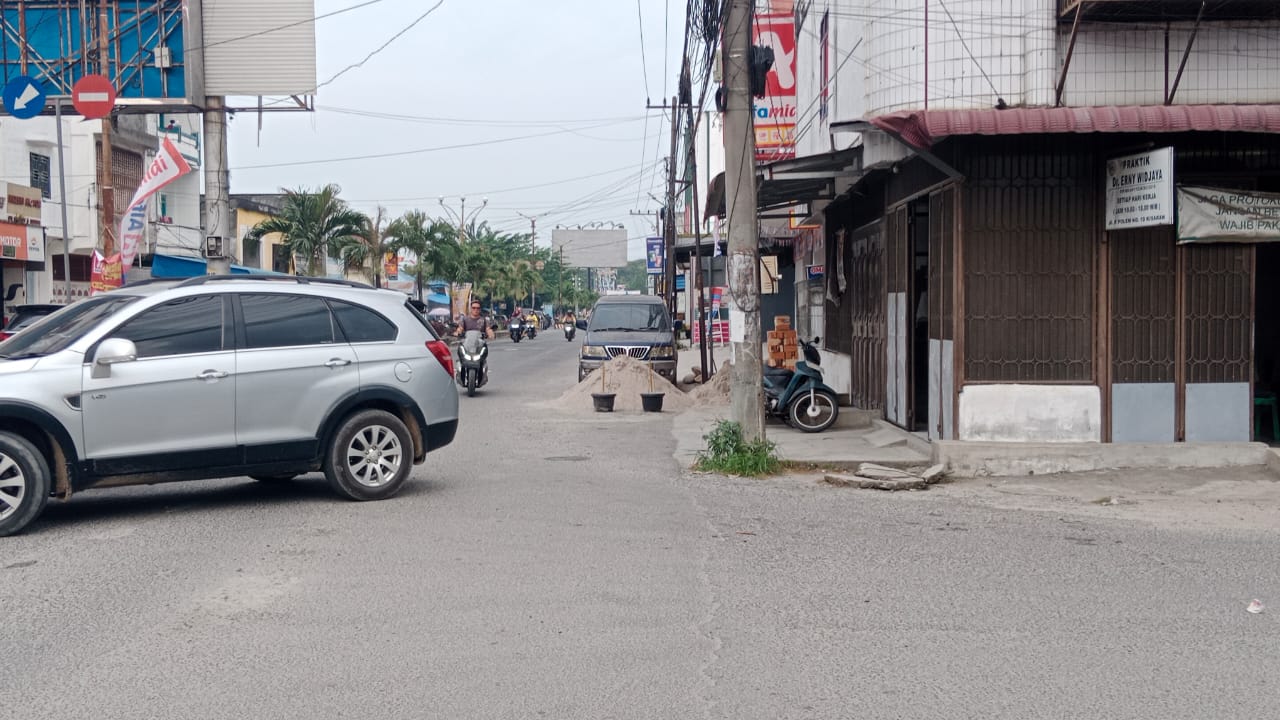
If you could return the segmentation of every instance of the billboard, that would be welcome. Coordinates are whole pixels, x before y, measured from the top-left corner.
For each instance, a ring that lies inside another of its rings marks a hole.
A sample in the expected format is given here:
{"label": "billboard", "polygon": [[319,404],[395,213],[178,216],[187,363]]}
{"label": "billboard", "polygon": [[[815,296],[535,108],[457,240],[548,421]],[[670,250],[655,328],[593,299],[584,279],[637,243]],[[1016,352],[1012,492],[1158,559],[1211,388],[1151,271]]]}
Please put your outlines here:
{"label": "billboard", "polygon": [[[199,61],[188,58],[188,48],[201,46],[199,33],[185,19],[196,0],[147,0],[143,2],[118,0],[106,4],[108,61],[105,71],[98,66],[99,4],[39,2],[1,3],[5,33],[0,42],[0,82],[6,83],[20,75],[28,75],[43,85],[47,95],[71,95],[74,84],[87,74],[102,72],[110,79],[118,95],[117,105],[157,105],[188,106],[204,97],[198,71]],[[53,112],[51,103],[45,112]]]}
{"label": "billboard", "polygon": [[244,96],[271,96],[312,95],[317,91],[317,81],[314,0],[203,0],[204,82],[207,95]]}
{"label": "billboard", "polygon": [[665,243],[664,238],[646,238],[646,265],[647,273],[652,275],[664,273],[664,269]]}
{"label": "billboard", "polygon": [[753,44],[771,48],[774,53],[774,63],[767,75],[765,98],[754,98],[754,119],[757,163],[794,158],[797,111],[796,82],[796,38],[793,14],[787,13],[757,14],[753,27]]}
{"label": "billboard", "polygon": [[619,268],[627,266],[627,231],[623,229],[578,229],[556,228],[553,232],[553,250],[558,253],[562,252],[565,266],[580,268]]}
{"label": "billboard", "polygon": [[[204,106],[206,96],[312,96],[316,91],[315,0],[104,0],[95,3],[30,0],[26,2],[0,2],[0,16],[5,32],[0,34],[0,85],[27,74],[37,81],[48,96],[71,96],[73,85],[87,74],[106,74],[117,94],[116,110],[141,112],[186,111]],[[100,8],[106,11],[105,35],[109,59],[105,68],[99,66]],[[49,103],[44,114],[53,114],[53,103]]]}

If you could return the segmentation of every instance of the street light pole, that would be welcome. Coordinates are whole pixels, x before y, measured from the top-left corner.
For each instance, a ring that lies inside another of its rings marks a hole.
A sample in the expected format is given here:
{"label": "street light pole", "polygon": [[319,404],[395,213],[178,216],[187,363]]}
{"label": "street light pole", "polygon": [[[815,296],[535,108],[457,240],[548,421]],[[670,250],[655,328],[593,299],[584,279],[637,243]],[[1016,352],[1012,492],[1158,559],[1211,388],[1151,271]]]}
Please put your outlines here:
{"label": "street light pole", "polygon": [[[440,205],[450,217],[456,219],[458,226],[458,240],[460,246],[465,244],[466,240],[466,225],[468,220],[465,208],[466,202],[466,196],[460,197],[460,213],[456,214],[448,207],[445,201],[445,197],[441,196],[438,199]],[[487,206],[488,197],[482,198],[481,206],[474,211],[471,219],[474,219]],[[472,287],[472,294],[476,290]]]}

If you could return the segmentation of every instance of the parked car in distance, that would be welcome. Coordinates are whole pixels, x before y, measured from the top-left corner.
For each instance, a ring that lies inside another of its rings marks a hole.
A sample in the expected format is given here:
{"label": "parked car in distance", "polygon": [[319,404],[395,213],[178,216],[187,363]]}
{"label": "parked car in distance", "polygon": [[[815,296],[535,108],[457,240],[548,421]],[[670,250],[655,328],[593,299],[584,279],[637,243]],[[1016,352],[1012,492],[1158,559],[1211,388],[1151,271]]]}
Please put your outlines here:
{"label": "parked car in distance", "polygon": [[263,482],[283,482],[307,472],[322,471],[336,494],[354,500],[377,500],[392,497],[427,454],[452,442],[458,425],[458,397],[453,382],[453,354],[402,294],[345,281],[286,276],[233,276],[144,281],[82,300],[46,316],[0,346],[0,536],[19,532],[40,514],[51,495],[62,499],[91,488],[247,475]]}
{"label": "parked car in distance", "polygon": [[675,383],[677,360],[675,341],[669,312],[662,298],[646,295],[611,295],[601,297],[593,307],[581,350],[578,374],[579,382],[614,356],[625,355],[644,362],[653,370]]}
{"label": "parked car in distance", "polygon": [[0,341],[4,341],[22,331],[42,318],[63,308],[65,306],[53,304],[26,304],[15,306],[15,312],[0,331]]}

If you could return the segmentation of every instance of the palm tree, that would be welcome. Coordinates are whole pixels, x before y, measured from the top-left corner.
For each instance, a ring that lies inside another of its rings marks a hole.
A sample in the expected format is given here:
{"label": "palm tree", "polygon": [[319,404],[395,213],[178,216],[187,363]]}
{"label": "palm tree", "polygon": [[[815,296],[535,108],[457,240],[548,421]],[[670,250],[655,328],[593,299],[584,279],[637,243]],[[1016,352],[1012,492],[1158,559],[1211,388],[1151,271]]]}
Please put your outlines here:
{"label": "palm tree", "polygon": [[363,216],[359,235],[340,240],[338,245],[339,255],[346,271],[366,271],[374,286],[380,288],[385,257],[388,252],[388,240],[387,231],[384,226],[386,209],[378,205],[374,216]]}
{"label": "palm tree", "polygon": [[387,226],[385,233],[388,240],[386,251],[395,252],[405,251],[413,257],[413,271],[418,297],[422,300],[425,281],[432,275],[453,281],[458,275],[458,248],[455,228],[450,224],[437,220],[430,220],[421,210],[410,210]]}
{"label": "palm tree", "polygon": [[352,209],[339,197],[340,189],[337,185],[331,184],[311,192],[303,188],[285,191],[284,204],[280,214],[255,225],[245,237],[256,241],[269,234],[280,233],[292,256],[306,258],[308,274],[314,276],[322,274],[324,258],[334,249],[358,236],[367,218],[361,213]]}

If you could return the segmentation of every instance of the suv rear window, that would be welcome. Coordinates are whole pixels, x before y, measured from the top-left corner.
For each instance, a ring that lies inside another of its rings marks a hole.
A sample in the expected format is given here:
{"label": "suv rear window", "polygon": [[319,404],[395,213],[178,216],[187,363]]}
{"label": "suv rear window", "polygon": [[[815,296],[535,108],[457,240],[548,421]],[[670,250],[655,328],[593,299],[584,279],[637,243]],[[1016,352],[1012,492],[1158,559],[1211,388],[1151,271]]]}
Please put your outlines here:
{"label": "suv rear window", "polygon": [[335,340],[334,324],[328,305],[323,298],[312,296],[277,294],[241,294],[240,298],[246,335],[246,348],[266,348],[333,344]]}
{"label": "suv rear window", "polygon": [[352,343],[395,341],[398,333],[397,327],[383,316],[367,308],[345,302],[330,300],[329,305],[347,342]]}

